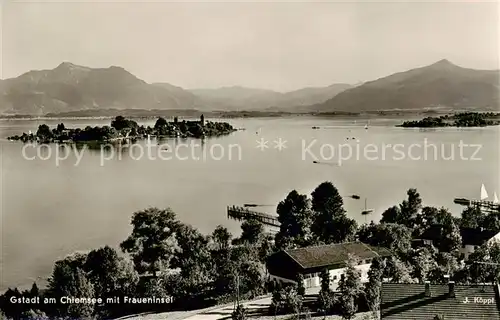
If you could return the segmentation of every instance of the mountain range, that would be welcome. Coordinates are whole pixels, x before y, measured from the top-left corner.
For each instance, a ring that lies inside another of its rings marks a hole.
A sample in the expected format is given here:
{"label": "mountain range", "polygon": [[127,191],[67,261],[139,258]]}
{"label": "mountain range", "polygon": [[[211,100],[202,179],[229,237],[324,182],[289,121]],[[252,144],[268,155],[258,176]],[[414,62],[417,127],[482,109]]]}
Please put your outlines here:
{"label": "mountain range", "polygon": [[445,59],[428,66],[398,73],[376,80],[357,85],[341,84],[333,84],[327,87],[310,87],[284,93],[269,90],[248,88],[236,86],[213,89],[198,89],[188,90],[166,83],[146,83],[121,67],[91,68],[64,62],[54,69],[30,71],[15,78],[0,80],[0,114],[42,115],[49,113],[69,112],[78,110],[99,111],[106,109],[133,109],[162,110],[185,109],[205,111],[215,110],[222,111],[269,111],[292,112],[362,112],[382,110],[421,110],[431,108],[443,108],[453,110],[471,109],[480,110],[498,110],[500,92],[499,71],[466,69],[455,65]]}
{"label": "mountain range", "polygon": [[498,110],[500,101],[500,72],[496,70],[474,70],[460,67],[445,59],[428,66],[394,74],[374,81],[367,82],[361,85],[343,92],[322,103],[311,106],[310,110],[321,112],[347,111],[356,112],[383,110],[416,110],[435,109],[464,110]]}

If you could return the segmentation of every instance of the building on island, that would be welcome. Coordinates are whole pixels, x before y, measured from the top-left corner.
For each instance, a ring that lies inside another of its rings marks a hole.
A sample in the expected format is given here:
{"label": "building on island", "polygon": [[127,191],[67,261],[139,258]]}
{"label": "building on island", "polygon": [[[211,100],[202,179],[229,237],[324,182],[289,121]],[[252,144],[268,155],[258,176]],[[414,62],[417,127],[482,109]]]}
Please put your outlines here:
{"label": "building on island", "polygon": [[[460,252],[465,259],[479,247],[486,243],[492,243],[496,241],[500,241],[500,233],[498,232],[481,228],[460,228],[460,232],[462,239],[462,247],[460,248]],[[431,245],[438,247],[439,241],[440,243],[443,225],[433,225],[427,229],[417,238],[413,239],[413,246],[416,247]]]}
{"label": "building on island", "polygon": [[278,282],[290,283],[295,282],[299,274],[303,274],[305,287],[315,287],[320,286],[321,282],[320,278],[321,272],[325,269],[329,270],[333,286],[337,283],[344,272],[349,255],[358,259],[358,265],[355,267],[361,271],[361,281],[364,282],[368,281],[368,271],[374,258],[381,257],[387,257],[392,255],[390,251],[384,248],[370,246],[360,242],[349,242],[347,243],[335,244],[307,247],[280,251],[270,256],[267,262],[267,269],[271,280]]}
{"label": "building on island", "polygon": [[499,289],[497,285],[488,284],[468,285],[455,285],[454,281],[450,281],[446,284],[431,284],[428,282],[421,284],[389,283],[382,283],[380,313],[382,320],[434,320],[438,319],[449,320],[500,320],[499,299]]}

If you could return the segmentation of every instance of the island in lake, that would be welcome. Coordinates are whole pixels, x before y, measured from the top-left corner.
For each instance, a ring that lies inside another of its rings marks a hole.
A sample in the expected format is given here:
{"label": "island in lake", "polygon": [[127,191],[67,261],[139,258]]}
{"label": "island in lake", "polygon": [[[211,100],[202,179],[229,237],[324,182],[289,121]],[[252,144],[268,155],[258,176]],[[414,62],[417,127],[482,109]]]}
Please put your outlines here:
{"label": "island in lake", "polygon": [[217,136],[229,134],[237,130],[228,123],[205,121],[204,116],[201,115],[199,121],[179,121],[176,116],[172,122],[169,122],[160,116],[153,127],[140,125],[136,122],[118,115],[111,123],[110,126],[94,127],[88,126],[83,129],[78,128],[74,129],[67,129],[62,122],[56,128],[50,129],[48,125],[44,124],[40,125],[36,133],[25,133],[18,135],[8,137],[9,140],[18,140],[26,142],[55,143],[53,142],[67,143],[108,142],[110,141],[124,139],[135,139],[144,138],[148,136],[165,137],[201,138]]}
{"label": "island in lake", "polygon": [[397,127],[416,128],[448,127],[480,127],[496,125],[500,125],[500,113],[486,112],[487,113],[467,112],[450,115],[445,115],[437,117],[427,117],[418,121],[406,121]]}

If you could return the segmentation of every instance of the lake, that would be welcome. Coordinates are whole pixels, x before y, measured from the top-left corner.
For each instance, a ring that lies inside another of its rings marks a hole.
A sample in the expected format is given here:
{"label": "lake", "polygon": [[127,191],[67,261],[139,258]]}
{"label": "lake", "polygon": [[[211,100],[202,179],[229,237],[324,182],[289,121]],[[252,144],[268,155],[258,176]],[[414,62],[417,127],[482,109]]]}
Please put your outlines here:
{"label": "lake", "polygon": [[[491,197],[500,191],[499,172],[499,127],[461,129],[451,128],[428,130],[396,128],[400,120],[388,119],[370,120],[366,130],[366,120],[346,120],[304,117],[243,119],[224,120],[243,130],[224,137],[207,139],[201,144],[199,140],[168,139],[158,143],[166,144],[160,159],[158,149],[148,154],[147,148],[157,149],[157,142],[140,141],[135,147],[118,151],[85,150],[81,154],[53,146],[49,149],[5,140],[7,136],[38,129],[38,125],[45,123],[52,127],[63,121],[67,127],[84,127],[88,125],[109,125],[110,120],[0,120],[1,204],[1,226],[0,291],[12,286],[25,286],[50,274],[54,262],[72,252],[96,248],[107,244],[116,247],[131,231],[130,220],[133,212],[149,207],[172,208],[180,220],[193,225],[204,233],[210,233],[219,223],[227,226],[234,235],[239,235],[239,223],[226,218],[226,205],[251,203],[271,205],[259,209],[275,214],[277,204],[293,189],[309,194],[321,182],[331,180],[343,196],[358,194],[361,200],[345,198],[345,209],[362,224],[366,219],[360,215],[367,198],[367,207],[375,210],[369,219],[378,220],[383,210],[402,201],[408,188],[417,188],[426,205],[447,207],[457,216],[463,208],[453,203],[455,197],[478,198],[483,182]],[[67,159],[56,162],[56,150],[62,158],[69,151]],[[143,123],[153,126],[154,120]]]}

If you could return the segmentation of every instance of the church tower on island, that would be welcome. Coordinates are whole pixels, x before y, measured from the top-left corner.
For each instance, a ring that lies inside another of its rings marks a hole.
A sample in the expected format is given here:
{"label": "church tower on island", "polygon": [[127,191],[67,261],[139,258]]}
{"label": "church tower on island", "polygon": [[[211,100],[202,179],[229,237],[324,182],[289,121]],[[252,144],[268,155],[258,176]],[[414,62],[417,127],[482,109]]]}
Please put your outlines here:
{"label": "church tower on island", "polygon": [[200,122],[201,126],[204,126],[205,122],[204,124],[204,117],[203,113],[200,117]]}

